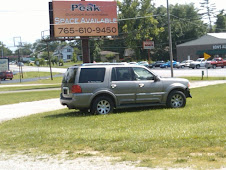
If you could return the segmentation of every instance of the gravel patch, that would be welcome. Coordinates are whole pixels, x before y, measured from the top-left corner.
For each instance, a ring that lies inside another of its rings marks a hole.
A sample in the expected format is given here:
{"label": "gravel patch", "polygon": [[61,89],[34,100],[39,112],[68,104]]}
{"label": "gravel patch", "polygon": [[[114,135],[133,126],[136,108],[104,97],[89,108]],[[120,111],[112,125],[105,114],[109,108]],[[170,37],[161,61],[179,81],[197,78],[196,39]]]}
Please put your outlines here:
{"label": "gravel patch", "polygon": [[12,169],[21,170],[103,170],[107,169],[110,170],[147,170],[152,168],[142,167],[136,167],[130,162],[117,162],[116,158],[106,157],[99,156],[77,158],[72,160],[60,160],[48,157],[38,157],[34,158],[27,156],[9,156],[11,157],[4,155],[0,156],[0,169],[3,170],[14,170]]}

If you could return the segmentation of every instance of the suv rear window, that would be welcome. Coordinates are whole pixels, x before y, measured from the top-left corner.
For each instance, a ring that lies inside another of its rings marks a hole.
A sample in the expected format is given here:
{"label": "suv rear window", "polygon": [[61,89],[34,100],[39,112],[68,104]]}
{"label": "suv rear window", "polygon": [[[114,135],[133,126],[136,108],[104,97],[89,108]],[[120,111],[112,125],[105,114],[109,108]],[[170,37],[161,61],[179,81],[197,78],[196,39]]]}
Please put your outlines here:
{"label": "suv rear window", "polygon": [[77,72],[77,68],[69,68],[64,75],[62,82],[63,83],[74,83],[75,81],[75,77]]}
{"label": "suv rear window", "polygon": [[80,83],[100,83],[104,81],[105,72],[105,68],[82,68],[80,73],[79,82]]}

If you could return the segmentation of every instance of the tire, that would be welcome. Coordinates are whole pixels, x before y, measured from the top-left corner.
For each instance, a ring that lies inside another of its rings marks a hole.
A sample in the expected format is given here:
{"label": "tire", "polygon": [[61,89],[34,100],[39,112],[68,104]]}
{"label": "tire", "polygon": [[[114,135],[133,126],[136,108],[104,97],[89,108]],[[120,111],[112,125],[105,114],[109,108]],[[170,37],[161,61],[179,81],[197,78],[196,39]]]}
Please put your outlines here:
{"label": "tire", "polygon": [[185,66],[181,66],[181,67],[183,70]]}
{"label": "tire", "polygon": [[185,107],[186,103],[186,98],[183,92],[179,91],[172,91],[168,96],[166,105],[168,106],[166,107],[173,108],[180,108]]}
{"label": "tire", "polygon": [[212,68],[215,69],[216,69],[216,65],[213,65]]}
{"label": "tire", "polygon": [[199,69],[200,67],[200,65],[196,65],[196,69]]}
{"label": "tire", "polygon": [[98,114],[102,115],[110,113],[114,112],[113,111],[113,104],[114,106],[112,99],[106,96],[99,96],[101,97],[97,97],[94,101],[92,107],[91,112],[95,114],[95,113]]}

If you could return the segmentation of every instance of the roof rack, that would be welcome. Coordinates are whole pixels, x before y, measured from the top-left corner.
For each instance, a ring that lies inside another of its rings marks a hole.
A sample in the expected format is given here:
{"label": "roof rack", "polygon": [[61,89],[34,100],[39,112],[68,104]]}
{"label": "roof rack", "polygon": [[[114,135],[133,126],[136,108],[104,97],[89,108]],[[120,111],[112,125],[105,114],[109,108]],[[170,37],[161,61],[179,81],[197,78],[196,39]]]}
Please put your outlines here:
{"label": "roof rack", "polygon": [[125,65],[128,63],[83,63],[85,64],[81,64],[81,66],[90,66],[103,65]]}

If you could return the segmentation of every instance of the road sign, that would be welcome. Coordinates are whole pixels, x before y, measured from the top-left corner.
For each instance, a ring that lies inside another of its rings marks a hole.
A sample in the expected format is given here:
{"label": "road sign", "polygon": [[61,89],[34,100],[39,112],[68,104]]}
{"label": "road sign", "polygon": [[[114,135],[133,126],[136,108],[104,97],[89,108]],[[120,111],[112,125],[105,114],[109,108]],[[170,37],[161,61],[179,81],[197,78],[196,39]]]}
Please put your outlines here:
{"label": "road sign", "polygon": [[154,41],[152,41],[146,40],[148,41],[143,41],[143,49],[154,49]]}
{"label": "road sign", "polygon": [[208,55],[210,54],[204,53],[204,59],[206,60],[210,58],[212,56]]}
{"label": "road sign", "polygon": [[9,59],[7,58],[0,58],[0,72],[6,71],[9,70]]}

